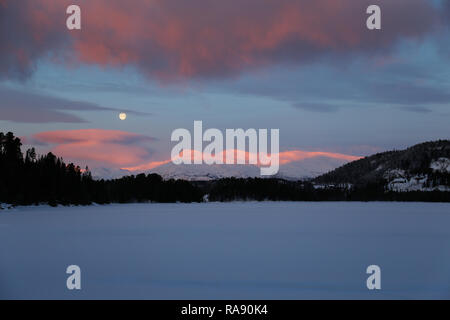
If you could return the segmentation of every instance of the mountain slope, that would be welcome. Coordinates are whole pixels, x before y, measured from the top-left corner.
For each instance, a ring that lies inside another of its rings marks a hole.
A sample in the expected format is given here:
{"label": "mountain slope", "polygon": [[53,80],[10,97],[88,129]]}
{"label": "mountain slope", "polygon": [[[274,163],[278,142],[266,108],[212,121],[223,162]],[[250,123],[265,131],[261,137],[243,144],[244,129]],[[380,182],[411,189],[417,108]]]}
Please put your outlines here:
{"label": "mountain slope", "polygon": [[371,184],[384,183],[386,190],[397,191],[430,191],[435,190],[450,191],[450,140],[440,140],[438,141],[421,143],[405,150],[384,152],[349,163],[328,173],[317,177],[314,181],[317,185],[324,184],[349,184],[359,186]]}

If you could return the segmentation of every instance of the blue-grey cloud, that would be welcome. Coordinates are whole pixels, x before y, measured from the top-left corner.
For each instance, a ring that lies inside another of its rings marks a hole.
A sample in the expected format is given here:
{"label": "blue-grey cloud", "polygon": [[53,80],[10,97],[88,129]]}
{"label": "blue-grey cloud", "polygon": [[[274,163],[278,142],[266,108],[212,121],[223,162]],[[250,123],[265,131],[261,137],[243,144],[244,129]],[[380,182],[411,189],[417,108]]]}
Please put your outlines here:
{"label": "blue-grey cloud", "polygon": [[298,109],[302,109],[308,111],[317,112],[328,113],[337,111],[339,108],[339,106],[331,104],[323,103],[312,103],[308,102],[306,103],[300,102],[296,102],[298,103],[293,103],[293,106]]}
{"label": "blue-grey cloud", "polygon": [[[347,67],[338,67],[327,64],[316,64],[295,69],[275,69],[261,77],[248,77],[235,83],[228,83],[227,89],[240,94],[262,96],[285,102],[299,109],[321,112],[331,112],[343,108],[363,108],[370,106],[418,107],[433,111],[435,106],[446,107],[450,99],[450,89],[448,85],[449,65],[445,64],[445,58],[439,56],[425,57],[417,56],[410,60],[404,60],[406,50],[401,50],[391,58],[392,62],[380,67],[376,65],[369,66],[359,61]],[[431,52],[434,43],[428,43]]]}
{"label": "blue-grey cloud", "polygon": [[398,108],[405,111],[407,111],[424,114],[431,113],[432,111],[431,109],[426,107],[420,106],[402,106]]}
{"label": "blue-grey cloud", "polygon": [[418,84],[407,82],[398,82],[394,83],[389,83],[375,84],[367,87],[368,95],[371,102],[400,104],[411,105],[418,105],[426,103],[431,104],[437,104],[448,103],[450,100],[450,89],[422,84]]}
{"label": "blue-grey cloud", "polygon": [[79,116],[70,112],[89,111],[112,111],[117,112],[122,111],[133,114],[146,115],[151,114],[124,109],[119,110],[115,108],[104,107],[90,102],[76,101],[54,97],[42,94],[26,92],[5,87],[0,87],[0,120],[25,123],[50,123],[54,122],[67,123],[82,123],[87,121]]}

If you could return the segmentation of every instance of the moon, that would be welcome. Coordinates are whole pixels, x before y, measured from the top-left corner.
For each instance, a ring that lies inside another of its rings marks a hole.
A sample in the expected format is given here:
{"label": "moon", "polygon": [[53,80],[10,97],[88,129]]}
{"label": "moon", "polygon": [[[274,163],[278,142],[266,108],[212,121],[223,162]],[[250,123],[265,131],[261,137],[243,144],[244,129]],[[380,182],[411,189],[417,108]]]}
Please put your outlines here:
{"label": "moon", "polygon": [[123,121],[124,120],[127,118],[127,114],[123,112],[119,114],[119,119]]}

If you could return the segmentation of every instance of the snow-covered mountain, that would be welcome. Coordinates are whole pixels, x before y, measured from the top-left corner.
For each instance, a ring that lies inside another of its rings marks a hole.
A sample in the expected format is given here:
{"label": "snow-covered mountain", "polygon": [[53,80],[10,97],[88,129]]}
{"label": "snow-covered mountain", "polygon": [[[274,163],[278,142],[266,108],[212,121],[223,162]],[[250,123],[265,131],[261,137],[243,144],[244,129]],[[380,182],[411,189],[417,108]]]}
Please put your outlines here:
{"label": "snow-covered mountain", "polygon": [[204,181],[232,177],[241,177],[246,178],[259,176],[260,169],[256,166],[252,165],[209,165],[205,164],[187,165],[186,164],[176,165],[170,162],[171,163],[164,164],[146,172],[147,173],[155,173],[160,175],[165,179],[177,179],[193,181]]}
{"label": "snow-covered mountain", "polygon": [[340,167],[349,162],[346,160],[333,158],[322,156],[317,157],[309,158],[300,161],[296,161],[285,164],[280,166],[280,170],[277,176],[288,180],[295,179],[315,178],[316,177]]}
{"label": "snow-covered mountain", "polygon": [[321,186],[329,186],[344,185],[359,186],[376,185],[381,186],[387,191],[401,192],[422,191],[450,191],[450,140],[440,140],[438,141],[424,143],[413,146],[405,150],[390,151],[381,153],[352,162],[319,177],[314,180],[315,184]]}
{"label": "snow-covered mountain", "polygon": [[[260,175],[260,168],[254,165],[209,165],[205,164],[191,165],[176,165],[170,162],[146,171],[143,173],[155,173],[160,175],[165,179],[179,179],[193,181],[205,181],[231,177],[244,178],[265,177]],[[306,179],[313,178],[337,168],[348,162],[345,160],[321,156],[292,162],[281,165],[278,173],[275,177],[291,180]],[[92,174],[95,179],[113,179],[128,175],[142,173],[138,171],[131,171],[120,169],[98,168],[91,169]]]}
{"label": "snow-covered mountain", "polygon": [[[254,165],[208,165],[204,164],[196,165],[176,165],[172,163],[167,163],[146,172],[147,173],[155,173],[160,175],[165,179],[180,179],[194,181],[212,180],[231,177],[245,178],[254,177],[265,177],[260,175],[260,168]],[[278,173],[276,177],[287,179],[298,179],[313,178],[336,168],[346,163],[348,161],[325,157],[314,157],[281,165]]]}
{"label": "snow-covered mountain", "polygon": [[95,180],[105,179],[106,180],[120,178],[124,176],[136,174],[132,172],[127,170],[121,169],[116,169],[100,167],[95,167],[90,169],[92,176]]}

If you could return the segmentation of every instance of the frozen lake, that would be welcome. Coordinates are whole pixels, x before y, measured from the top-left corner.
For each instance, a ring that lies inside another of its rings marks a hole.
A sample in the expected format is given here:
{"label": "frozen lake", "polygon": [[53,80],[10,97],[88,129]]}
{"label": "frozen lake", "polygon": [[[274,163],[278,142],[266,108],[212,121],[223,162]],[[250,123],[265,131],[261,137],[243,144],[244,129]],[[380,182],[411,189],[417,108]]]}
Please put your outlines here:
{"label": "frozen lake", "polygon": [[[383,298],[450,298],[450,204],[432,203],[301,203],[249,202],[245,203],[164,204],[133,204],[81,207],[25,207],[0,211],[0,298],[75,298],[198,299],[263,299],[348,298],[374,299]],[[70,265],[79,265],[82,273],[81,290],[69,291],[66,287],[66,268]],[[366,286],[366,267],[373,264],[381,266],[381,290],[369,291]]]}

